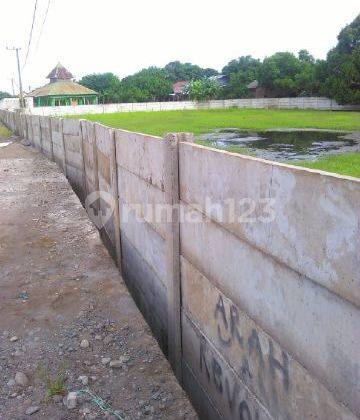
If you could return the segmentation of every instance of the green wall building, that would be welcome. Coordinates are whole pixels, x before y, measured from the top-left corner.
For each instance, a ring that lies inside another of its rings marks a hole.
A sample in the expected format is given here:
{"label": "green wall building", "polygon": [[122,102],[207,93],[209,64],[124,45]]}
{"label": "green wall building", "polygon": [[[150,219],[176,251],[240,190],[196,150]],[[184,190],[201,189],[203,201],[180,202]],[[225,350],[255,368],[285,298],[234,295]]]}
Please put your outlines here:
{"label": "green wall building", "polygon": [[29,97],[33,97],[33,103],[34,107],[47,106],[61,106],[98,104],[98,93],[73,81],[73,75],[64,67],[59,62],[56,67],[51,71],[46,79],[50,79],[50,83],[36,89],[28,94]]}

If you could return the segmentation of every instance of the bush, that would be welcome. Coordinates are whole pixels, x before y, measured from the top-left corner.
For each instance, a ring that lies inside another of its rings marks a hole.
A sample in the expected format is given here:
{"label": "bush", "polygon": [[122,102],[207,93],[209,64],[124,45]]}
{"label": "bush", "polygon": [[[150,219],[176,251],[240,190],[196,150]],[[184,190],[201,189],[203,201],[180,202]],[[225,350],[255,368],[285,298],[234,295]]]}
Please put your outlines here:
{"label": "bush", "polygon": [[216,98],[219,94],[221,89],[218,82],[212,79],[202,79],[198,80],[194,80],[189,83],[186,94],[187,93],[190,99],[199,101],[203,101],[210,100]]}

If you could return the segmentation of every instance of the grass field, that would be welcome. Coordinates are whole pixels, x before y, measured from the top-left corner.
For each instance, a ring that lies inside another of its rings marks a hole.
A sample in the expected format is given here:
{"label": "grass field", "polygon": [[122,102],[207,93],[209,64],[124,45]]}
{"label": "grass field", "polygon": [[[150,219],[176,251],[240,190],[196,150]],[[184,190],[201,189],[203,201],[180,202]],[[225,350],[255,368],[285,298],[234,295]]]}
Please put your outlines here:
{"label": "grass field", "polygon": [[101,122],[102,124],[118,128],[160,136],[167,132],[192,132],[196,135],[206,133],[217,128],[239,128],[261,130],[280,128],[313,128],[351,131],[360,130],[360,112],[340,112],[305,110],[277,110],[255,109],[220,109],[218,110],[198,110],[176,111],[144,112],[132,112],[108,114],[90,114],[78,116],[75,118],[83,118],[93,121]]}
{"label": "grass field", "polygon": [[[167,132],[192,132],[196,135],[207,133],[215,129],[230,128],[248,129],[261,131],[269,129],[286,128],[308,128],[348,131],[360,131],[360,112],[341,112],[306,110],[277,110],[255,109],[220,109],[214,110],[161,111],[157,112],[132,112],[108,114],[91,114],[71,117],[82,118],[98,122],[111,127],[160,136]],[[320,159],[314,162],[301,162],[291,163],[298,165],[356,177],[360,177],[360,154],[353,153]],[[229,146],[226,150],[237,153],[249,154],[247,148],[236,146]],[[207,144],[198,140],[199,144]]]}
{"label": "grass field", "polygon": [[11,132],[4,126],[0,124],[0,138],[7,138],[11,136]]}
{"label": "grass field", "polygon": [[294,164],[300,166],[327,171],[350,176],[360,178],[360,153],[345,153],[345,154],[323,157],[315,161],[310,162],[304,161],[293,162],[290,164]]}

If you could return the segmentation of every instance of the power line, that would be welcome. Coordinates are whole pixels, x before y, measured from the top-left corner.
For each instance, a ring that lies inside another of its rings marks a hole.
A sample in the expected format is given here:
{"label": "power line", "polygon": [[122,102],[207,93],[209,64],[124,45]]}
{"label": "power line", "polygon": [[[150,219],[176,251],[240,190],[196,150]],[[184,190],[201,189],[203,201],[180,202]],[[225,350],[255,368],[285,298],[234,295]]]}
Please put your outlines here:
{"label": "power line", "polygon": [[25,59],[22,70],[25,66],[26,65],[30,49],[30,47],[32,39],[34,25],[35,21],[37,6],[38,0],[35,0],[33,15],[31,28],[29,38]]}
{"label": "power line", "polygon": [[46,9],[44,18],[42,24],[40,32],[37,43],[36,48],[37,51],[38,49],[42,35],[44,27],[47,17],[51,1],[52,0],[48,0],[47,8]]}

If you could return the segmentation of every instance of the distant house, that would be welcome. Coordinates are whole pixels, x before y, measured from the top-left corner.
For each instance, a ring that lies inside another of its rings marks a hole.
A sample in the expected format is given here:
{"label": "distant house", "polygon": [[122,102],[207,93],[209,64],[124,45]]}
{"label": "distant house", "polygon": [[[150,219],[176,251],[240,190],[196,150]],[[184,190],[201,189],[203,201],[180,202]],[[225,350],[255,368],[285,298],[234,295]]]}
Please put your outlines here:
{"label": "distant house", "polygon": [[221,87],[226,87],[229,82],[229,77],[226,75],[220,74],[218,75],[210,76],[209,79],[212,80],[216,81],[219,85]]}
{"label": "distant house", "polygon": [[33,98],[33,104],[35,107],[48,106],[58,106],[77,105],[98,104],[98,93],[73,81],[73,76],[65,67],[58,63],[56,67],[51,71],[46,79],[50,79],[50,83],[47,84],[30,92],[27,96]]}
{"label": "distant house", "polygon": [[254,98],[262,98],[266,97],[266,88],[260,86],[258,80],[255,80],[251,82],[246,86],[249,89],[251,97]]}
{"label": "distant house", "polygon": [[189,82],[185,80],[181,80],[183,81],[178,81],[174,83],[172,87],[173,89],[173,93],[169,95],[172,97],[172,100],[179,100],[183,99],[187,96],[186,92],[186,88],[187,88]]}

